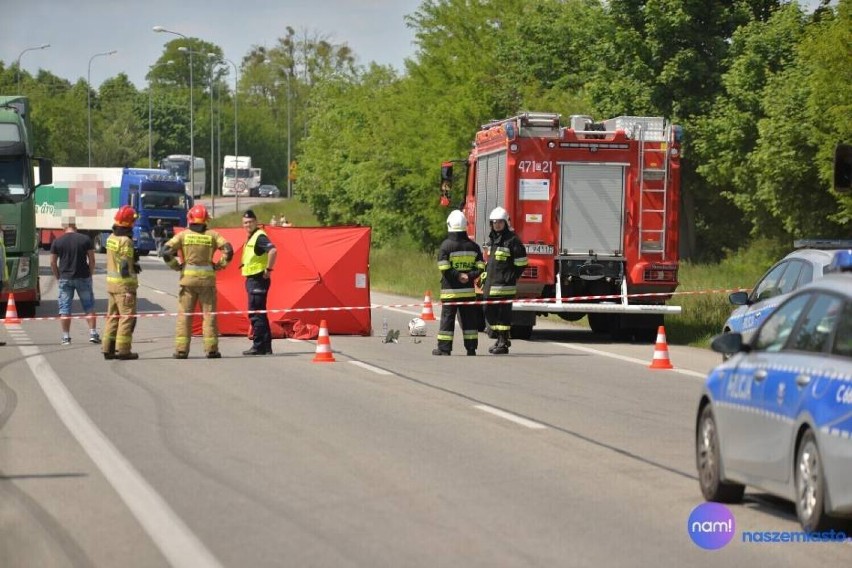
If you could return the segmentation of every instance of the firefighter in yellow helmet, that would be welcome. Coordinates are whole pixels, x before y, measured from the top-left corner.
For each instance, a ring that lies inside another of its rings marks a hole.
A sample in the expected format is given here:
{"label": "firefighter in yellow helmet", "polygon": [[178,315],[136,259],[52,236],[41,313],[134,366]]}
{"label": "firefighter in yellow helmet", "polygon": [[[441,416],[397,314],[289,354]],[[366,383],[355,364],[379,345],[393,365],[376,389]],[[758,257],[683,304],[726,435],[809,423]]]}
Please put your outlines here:
{"label": "firefighter in yellow helmet", "polygon": [[[202,330],[205,354],[207,358],[221,358],[218,348],[218,331],[216,319],[216,280],[215,271],[224,269],[233,258],[233,248],[220,234],[212,230],[207,230],[209,215],[205,207],[199,204],[192,207],[187,215],[189,229],[179,233],[166,242],[163,251],[163,259],[173,269],[181,272],[179,298],[179,313],[177,317],[174,359],[187,359],[189,352],[191,333],[191,316],[187,315],[194,312],[196,305],[200,303],[203,316]],[[217,262],[212,261],[217,250],[223,252]]]}
{"label": "firefighter in yellow helmet", "polygon": [[136,212],[131,206],[121,206],[114,218],[113,232],[106,241],[106,258],[108,306],[102,348],[104,359],[134,360],[138,358],[138,354],[131,351],[132,336],[136,325],[138,280],[137,275],[141,271],[131,236],[133,224],[137,216]]}

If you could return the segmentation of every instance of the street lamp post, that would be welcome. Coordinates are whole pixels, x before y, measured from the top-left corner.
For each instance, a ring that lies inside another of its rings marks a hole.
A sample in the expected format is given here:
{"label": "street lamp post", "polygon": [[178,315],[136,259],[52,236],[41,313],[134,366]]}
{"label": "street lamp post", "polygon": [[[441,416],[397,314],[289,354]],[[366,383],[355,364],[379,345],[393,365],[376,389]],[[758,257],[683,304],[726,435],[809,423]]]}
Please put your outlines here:
{"label": "street lamp post", "polygon": [[209,82],[210,110],[210,151],[211,155],[210,162],[210,186],[212,215],[215,215],[215,193],[216,189],[215,185],[216,181],[215,168],[214,126],[213,121],[214,108],[213,99],[213,69],[219,56],[214,53],[208,53],[207,56],[210,61]]}
{"label": "street lamp post", "polygon": [[236,211],[239,212],[239,194],[236,182],[236,175],[239,169],[238,148],[238,106],[237,102],[238,94],[238,68],[236,64],[229,59],[219,57],[218,63],[228,63],[234,68],[235,74],[234,105],[234,145],[235,167],[235,178],[234,182],[235,204]]}
{"label": "street lamp post", "polygon": [[[191,193],[194,194],[194,164],[194,151],[193,96],[193,61],[191,48],[178,48],[178,51],[189,53],[189,63],[190,73],[189,77],[190,97],[190,177]],[[180,37],[186,40],[191,45],[191,40],[185,35],[175,31],[167,29],[159,25],[152,28],[153,31],[159,33],[169,33]]]}
{"label": "street lamp post", "polygon": [[42,50],[50,47],[50,43],[46,43],[39,46],[31,47],[24,49],[18,56],[16,60],[16,70],[17,86],[17,90],[18,94],[21,94],[20,85],[20,61],[23,54],[29,51],[38,50]]}
{"label": "street lamp post", "polygon": [[291,74],[289,70],[286,71],[287,81],[287,127],[288,131],[287,138],[287,197],[288,199],[292,197],[292,175],[290,170],[292,162],[291,155],[291,90],[290,88]]}
{"label": "street lamp post", "polygon": [[87,81],[87,105],[88,127],[88,166],[92,167],[92,132],[91,109],[91,68],[92,62],[95,58],[105,56],[110,56],[118,52],[115,50],[110,50],[112,51],[98,53],[94,54],[89,60],[88,64]]}
{"label": "street lamp post", "polygon": [[[152,158],[152,87],[149,83],[148,110],[148,119],[149,124],[148,133],[149,165],[149,169],[153,167]],[[171,65],[175,63],[172,59],[156,65],[151,69],[153,70],[163,65]]]}

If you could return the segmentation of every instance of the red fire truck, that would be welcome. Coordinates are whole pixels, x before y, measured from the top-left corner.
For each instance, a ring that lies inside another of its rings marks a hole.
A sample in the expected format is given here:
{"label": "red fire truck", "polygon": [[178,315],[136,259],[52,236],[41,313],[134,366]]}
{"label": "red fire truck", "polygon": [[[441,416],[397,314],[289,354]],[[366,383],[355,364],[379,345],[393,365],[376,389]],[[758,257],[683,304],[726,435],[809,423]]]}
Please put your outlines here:
{"label": "red fire truck", "polygon": [[476,135],[468,160],[447,161],[442,166],[441,204],[451,205],[455,163],[465,164],[465,192],[459,207],[466,215],[470,237],[483,246],[488,240],[490,211],[500,205],[510,213],[510,224],[525,245],[530,264],[518,283],[518,296],[513,305],[512,337],[529,338],[537,314],[555,313],[572,322],[586,315],[594,332],[653,340],[665,314],[680,314],[680,307],[665,305],[678,284],[678,215],[680,188],[680,127],[668,123],[661,117],[622,116],[596,123],[590,116],[573,115],[564,127],[559,114],[530,112],[483,125]]}

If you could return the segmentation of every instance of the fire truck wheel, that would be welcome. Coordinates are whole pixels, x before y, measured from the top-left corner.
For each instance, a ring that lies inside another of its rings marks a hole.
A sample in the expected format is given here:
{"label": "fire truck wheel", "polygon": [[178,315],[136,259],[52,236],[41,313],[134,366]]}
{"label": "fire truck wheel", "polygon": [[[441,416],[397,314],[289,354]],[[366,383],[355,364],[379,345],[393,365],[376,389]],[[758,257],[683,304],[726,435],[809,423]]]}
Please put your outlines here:
{"label": "fire truck wheel", "polygon": [[657,328],[637,328],[632,331],[636,342],[641,343],[655,343],[657,335]]}
{"label": "fire truck wheel", "polygon": [[511,337],[515,339],[527,340],[531,337],[533,326],[527,325],[513,325],[511,328]]}
{"label": "fire truck wheel", "polygon": [[601,334],[610,333],[613,327],[613,323],[611,314],[597,313],[590,313],[588,316],[588,321],[592,331],[597,334]]}

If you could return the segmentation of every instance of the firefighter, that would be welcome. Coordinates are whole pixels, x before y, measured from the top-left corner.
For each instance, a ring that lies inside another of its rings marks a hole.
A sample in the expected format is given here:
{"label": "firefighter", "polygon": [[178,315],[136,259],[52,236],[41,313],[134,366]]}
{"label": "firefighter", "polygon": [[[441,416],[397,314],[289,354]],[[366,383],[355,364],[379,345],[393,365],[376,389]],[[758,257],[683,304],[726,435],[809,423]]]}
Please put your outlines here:
{"label": "firefighter", "polygon": [[138,354],[131,351],[132,336],[136,325],[138,274],[141,270],[131,236],[133,227],[137,214],[134,208],[129,206],[121,206],[114,218],[113,232],[106,241],[106,258],[108,307],[102,348],[104,359],[134,360],[138,358]]}
{"label": "firefighter", "polygon": [[[203,314],[203,339],[206,358],[221,358],[218,348],[218,331],[216,319],[216,280],[215,271],[224,269],[233,257],[233,247],[216,231],[206,229],[209,215],[205,207],[199,204],[192,207],[187,215],[189,229],[179,233],[166,242],[163,253],[164,261],[173,269],[181,272],[179,297],[179,313],[177,317],[174,359],[187,359],[189,352],[191,333],[190,324],[191,316],[187,315],[195,311],[196,304],[200,303]],[[217,249],[223,253],[217,263],[212,260]]]}
{"label": "firefighter", "polygon": [[[461,210],[453,210],[447,218],[448,236],[440,246],[437,264],[442,276],[440,298],[442,302],[468,302],[477,299],[474,283],[485,267],[481,248],[467,236],[467,221]],[[456,314],[462,329],[464,347],[468,356],[475,356],[478,345],[478,332],[483,311],[475,305],[460,305],[443,303],[442,307],[439,331],[437,335],[437,348],[431,353],[437,356],[450,355],[453,344]]]}
{"label": "firefighter", "polygon": [[[485,272],[482,276],[483,297],[486,301],[509,300],[513,299],[517,293],[516,282],[528,264],[525,247],[517,236],[509,227],[509,217],[505,208],[497,206],[489,215],[489,221],[491,228],[487,245],[488,259]],[[496,333],[497,341],[488,351],[493,354],[507,354],[511,345],[509,336],[511,328],[512,314],[512,306],[510,302],[486,303],[485,316],[490,327]]]}
{"label": "firefighter", "polygon": [[247,234],[247,241],[244,246],[242,254],[241,271],[246,280],[246,290],[248,298],[248,307],[252,333],[253,343],[251,348],[242,353],[247,356],[266,355],[272,355],[272,338],[267,311],[267,298],[271,283],[271,275],[277,254],[277,249],[263,229],[259,229],[256,214],[250,209],[243,214],[242,224]]}

